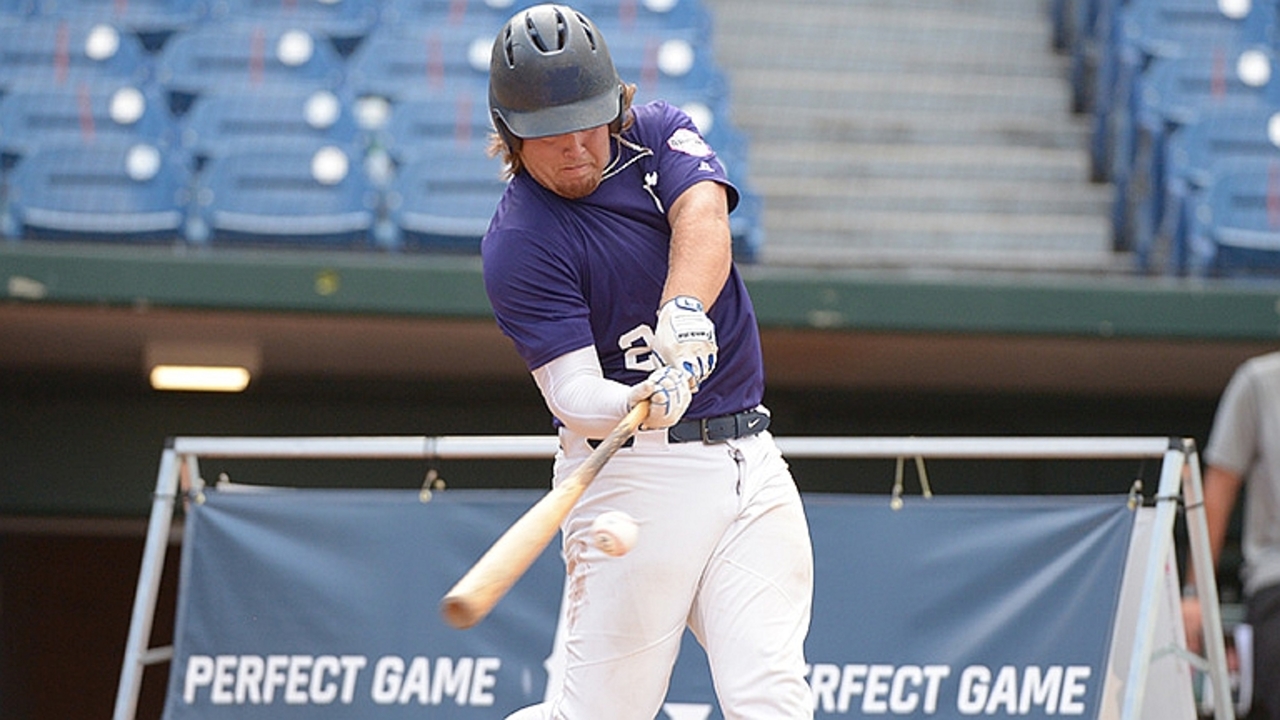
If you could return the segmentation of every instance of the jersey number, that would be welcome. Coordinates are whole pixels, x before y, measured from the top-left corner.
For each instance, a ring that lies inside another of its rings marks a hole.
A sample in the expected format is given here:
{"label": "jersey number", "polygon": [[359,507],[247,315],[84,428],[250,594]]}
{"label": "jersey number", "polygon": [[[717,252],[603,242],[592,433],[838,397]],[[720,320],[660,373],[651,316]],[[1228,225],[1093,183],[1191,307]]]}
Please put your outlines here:
{"label": "jersey number", "polygon": [[649,373],[656,369],[660,366],[652,349],[652,342],[654,338],[654,331],[648,326],[643,324],[619,337],[619,347],[624,352],[626,369]]}

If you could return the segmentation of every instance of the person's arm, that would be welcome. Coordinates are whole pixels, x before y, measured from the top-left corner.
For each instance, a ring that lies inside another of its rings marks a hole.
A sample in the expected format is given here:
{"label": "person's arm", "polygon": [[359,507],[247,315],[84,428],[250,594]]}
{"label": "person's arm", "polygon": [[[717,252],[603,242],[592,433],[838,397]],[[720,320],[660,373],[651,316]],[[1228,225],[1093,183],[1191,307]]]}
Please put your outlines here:
{"label": "person's arm", "polygon": [[667,217],[672,229],[668,272],[659,307],[653,350],[666,365],[683,368],[692,377],[694,391],[714,370],[719,350],[716,340],[714,325],[706,313],[718,297],[728,277],[732,261],[732,245],[728,219],[726,188],[716,182],[704,181],[687,188],[672,205]]}
{"label": "person's arm", "polygon": [[688,296],[697,299],[706,310],[710,309],[718,297],[728,277],[732,258],[732,246],[725,187],[716,182],[704,181],[689,187],[672,205],[668,214],[668,219],[672,229],[669,270],[659,306],[678,296]]}
{"label": "person's arm", "polygon": [[[1206,468],[1204,479],[1204,492],[1205,514],[1209,537],[1211,553],[1215,568],[1220,559],[1222,550],[1225,544],[1230,521],[1243,482],[1241,475],[1221,467],[1211,465]],[[1194,579],[1194,568],[1188,575],[1188,579]]]}
{"label": "person's arm", "polygon": [[[1219,466],[1210,465],[1206,468],[1203,480],[1204,509],[1212,560],[1216,569],[1225,543],[1230,521],[1243,481],[1239,474]],[[1182,611],[1188,648],[1198,653],[1203,651],[1201,610],[1198,599],[1192,594],[1183,599]],[[1188,561],[1184,587],[1189,589],[1194,587],[1195,577],[1195,567]]]}
{"label": "person's arm", "polygon": [[605,438],[619,420],[641,400],[649,399],[650,412],[640,427],[646,430],[669,427],[679,421],[690,403],[689,377],[682,369],[670,367],[659,368],[638,384],[629,386],[605,378],[593,348],[587,347],[563,355],[532,371],[532,375],[549,409],[569,429],[586,437]]}

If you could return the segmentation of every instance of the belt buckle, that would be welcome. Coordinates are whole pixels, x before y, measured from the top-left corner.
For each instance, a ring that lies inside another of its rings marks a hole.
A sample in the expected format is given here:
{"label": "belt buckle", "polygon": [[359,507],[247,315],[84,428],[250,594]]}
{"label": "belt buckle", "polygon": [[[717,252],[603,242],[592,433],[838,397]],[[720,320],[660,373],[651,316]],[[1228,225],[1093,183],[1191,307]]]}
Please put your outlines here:
{"label": "belt buckle", "polygon": [[736,424],[736,417],[733,415],[701,419],[699,423],[701,439],[704,444],[717,444],[726,442],[735,435],[732,430],[717,438],[711,436],[712,427],[711,422],[719,420],[725,420]]}

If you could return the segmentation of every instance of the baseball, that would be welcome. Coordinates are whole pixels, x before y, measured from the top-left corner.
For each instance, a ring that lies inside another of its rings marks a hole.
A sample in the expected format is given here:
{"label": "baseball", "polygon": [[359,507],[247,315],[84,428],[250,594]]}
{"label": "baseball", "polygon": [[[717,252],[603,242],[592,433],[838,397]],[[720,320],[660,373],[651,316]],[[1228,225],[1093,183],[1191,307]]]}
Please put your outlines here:
{"label": "baseball", "polygon": [[607,555],[615,557],[623,556],[633,548],[638,536],[638,526],[635,520],[622,511],[609,511],[601,514],[593,521],[591,529],[592,540],[597,547]]}

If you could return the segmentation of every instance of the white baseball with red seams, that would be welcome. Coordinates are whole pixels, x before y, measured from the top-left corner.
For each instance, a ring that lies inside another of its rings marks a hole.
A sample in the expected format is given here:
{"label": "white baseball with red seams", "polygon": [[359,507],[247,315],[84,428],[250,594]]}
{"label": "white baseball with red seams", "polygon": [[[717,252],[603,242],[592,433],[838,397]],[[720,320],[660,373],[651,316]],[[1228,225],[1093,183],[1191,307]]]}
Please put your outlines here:
{"label": "white baseball with red seams", "polygon": [[591,535],[594,545],[608,556],[619,557],[628,553],[634,546],[638,538],[639,528],[637,522],[625,512],[615,510],[602,513],[592,522]]}

